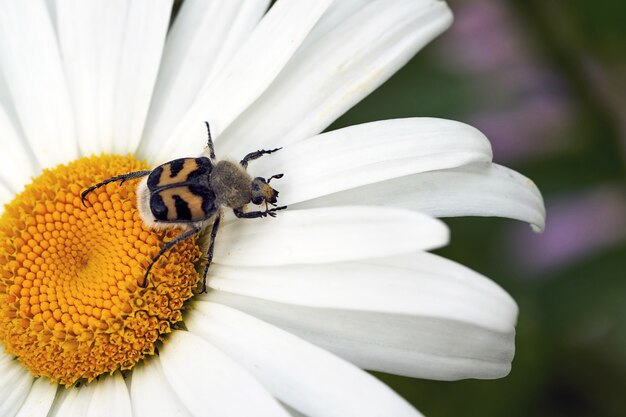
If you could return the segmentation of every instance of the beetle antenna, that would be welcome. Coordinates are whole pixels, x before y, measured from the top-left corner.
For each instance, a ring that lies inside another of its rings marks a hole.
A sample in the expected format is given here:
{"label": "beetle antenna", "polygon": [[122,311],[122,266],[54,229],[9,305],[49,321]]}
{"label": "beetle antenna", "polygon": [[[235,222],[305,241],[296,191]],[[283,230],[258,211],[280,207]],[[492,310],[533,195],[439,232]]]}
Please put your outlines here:
{"label": "beetle antenna", "polygon": [[207,129],[208,139],[208,143],[207,145],[209,149],[211,159],[215,159],[214,145],[213,144],[210,128],[208,121],[205,121],[205,124]]}
{"label": "beetle antenna", "polygon": [[267,183],[269,184],[272,179],[279,179],[283,177],[285,175],[281,173],[282,174],[277,174],[272,176],[267,179]]}

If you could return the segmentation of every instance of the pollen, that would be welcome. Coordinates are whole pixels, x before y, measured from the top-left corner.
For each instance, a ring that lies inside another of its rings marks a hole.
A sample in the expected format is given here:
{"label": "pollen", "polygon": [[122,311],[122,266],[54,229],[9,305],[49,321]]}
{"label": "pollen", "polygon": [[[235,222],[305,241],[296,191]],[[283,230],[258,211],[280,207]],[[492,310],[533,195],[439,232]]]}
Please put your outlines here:
{"label": "pollen", "polygon": [[180,234],[180,230],[154,231],[143,224],[136,206],[136,180],[109,184],[89,194],[85,208],[80,199],[81,191],[98,182],[116,175],[148,168],[132,157],[104,155],[86,158],[45,171],[5,206],[0,222],[0,343],[36,376],[45,376],[66,386],[82,381],[90,381],[101,375],[130,369],[145,357],[155,354],[156,344],[171,332],[172,326],[182,320],[183,303],[193,296],[199,277],[195,267],[200,257],[200,251],[194,239],[183,241],[161,257],[151,270],[146,288],[141,287],[147,266],[165,243]]}

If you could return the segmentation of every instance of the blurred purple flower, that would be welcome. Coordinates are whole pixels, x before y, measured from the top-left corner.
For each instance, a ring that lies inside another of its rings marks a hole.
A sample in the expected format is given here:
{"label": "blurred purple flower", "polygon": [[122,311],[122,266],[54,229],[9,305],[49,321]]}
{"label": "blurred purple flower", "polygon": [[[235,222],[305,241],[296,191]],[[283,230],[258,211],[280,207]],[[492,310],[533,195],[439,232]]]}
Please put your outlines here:
{"label": "blurred purple flower", "polygon": [[454,66],[462,68],[463,72],[472,71],[482,76],[484,72],[498,71],[508,67],[524,65],[527,58],[531,53],[528,46],[519,29],[509,13],[508,6],[499,1],[489,0],[476,0],[471,2],[451,2],[455,11],[455,23],[443,38],[445,44],[442,48],[448,61]]}
{"label": "blurred purple flower", "polygon": [[564,196],[547,202],[547,210],[550,214],[549,226],[542,235],[528,233],[526,229],[514,228],[506,240],[511,243],[509,248],[513,254],[515,263],[529,272],[540,274],[564,268],[588,258],[601,251],[626,241],[626,190],[620,185],[606,185],[588,191]]}
{"label": "blurred purple flower", "polygon": [[567,103],[561,94],[547,91],[540,91],[525,98],[511,107],[503,109],[480,111],[470,117],[469,123],[476,126],[491,139],[495,156],[500,161],[508,161],[529,158],[561,149],[566,145],[565,138],[562,134],[570,123],[570,114]]}
{"label": "blurred purple flower", "polygon": [[478,0],[470,2],[460,2],[455,6],[456,23],[444,37],[440,52],[441,59],[445,60],[447,67],[458,68],[459,75],[467,76],[468,72],[472,73],[469,82],[475,84],[478,96],[470,114],[466,115],[466,120],[484,132],[491,140],[498,160],[507,162],[537,157],[555,152],[566,146],[565,133],[572,117],[569,94],[561,76],[543,62],[533,51],[522,28],[515,19],[515,15],[507,4],[497,0]]}

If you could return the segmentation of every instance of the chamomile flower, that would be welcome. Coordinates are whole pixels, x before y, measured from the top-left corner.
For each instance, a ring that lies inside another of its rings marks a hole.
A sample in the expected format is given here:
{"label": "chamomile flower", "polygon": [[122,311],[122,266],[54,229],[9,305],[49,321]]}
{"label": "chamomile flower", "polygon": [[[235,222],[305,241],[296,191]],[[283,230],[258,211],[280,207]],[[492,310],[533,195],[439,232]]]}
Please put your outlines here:
{"label": "chamomile flower", "polygon": [[[453,19],[445,2],[433,0],[279,0],[268,10],[270,0],[228,1],[185,0],[173,20],[172,0],[10,1],[0,2],[0,200],[5,204],[0,222],[0,410],[1,416],[223,416],[289,416],[292,412],[312,416],[416,416],[420,413],[364,369],[432,379],[497,378],[508,374],[513,356],[517,306],[510,296],[492,281],[458,264],[427,252],[448,243],[449,230],[437,217],[469,215],[510,217],[542,229],[545,215],[541,195],[529,179],[491,162],[491,147],[481,132],[458,122],[426,118],[386,120],[320,133],[335,119],[385,81],[427,43],[448,27]],[[218,156],[237,160],[251,150],[284,148],[249,164],[252,175],[268,177],[281,171],[279,203],[290,206],[275,218],[248,220],[226,218],[219,231],[206,294],[197,293],[203,254],[202,240],[188,239],[170,250],[152,269],[148,287],[139,285],[152,258],[178,231],[156,231],[143,224],[136,207],[136,182],[112,183],[89,195],[87,208],[80,201],[81,190],[111,176],[151,167],[179,157],[200,155],[206,143],[205,119],[210,121]]]}

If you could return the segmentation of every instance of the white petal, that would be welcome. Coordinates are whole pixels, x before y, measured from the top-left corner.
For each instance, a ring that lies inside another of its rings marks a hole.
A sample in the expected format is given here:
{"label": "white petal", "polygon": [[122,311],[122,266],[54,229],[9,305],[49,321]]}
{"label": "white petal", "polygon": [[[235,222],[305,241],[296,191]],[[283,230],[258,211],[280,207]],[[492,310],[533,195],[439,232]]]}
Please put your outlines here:
{"label": "white petal", "polygon": [[[237,0],[222,1],[218,0],[186,0],[182,5],[168,34],[144,135],[143,149],[147,146],[147,142],[158,139],[162,140],[168,135],[195,99],[198,93],[232,57],[252,31],[265,12],[269,4],[269,0],[257,0],[253,1]],[[158,140],[155,144],[157,150],[159,146]],[[199,152],[196,148],[193,155]]]}
{"label": "white petal", "polygon": [[104,3],[105,8],[100,16],[99,27],[99,37],[97,41],[99,45],[98,85],[97,108],[98,125],[97,134],[98,148],[104,152],[109,153],[113,152],[114,146],[114,135],[116,112],[117,87],[126,23],[130,1],[114,1]]}
{"label": "white petal", "polygon": [[103,1],[92,1],[88,3],[80,0],[58,2],[55,7],[57,21],[59,46],[62,55],[64,67],[76,117],[76,129],[79,140],[79,147],[82,154],[91,154],[100,151],[97,134],[97,106],[98,82],[97,78],[99,61],[100,45],[96,45],[97,35],[102,29],[98,24],[103,21],[102,16],[105,9]]}
{"label": "white petal", "polygon": [[0,363],[0,416],[14,416],[23,404],[29,392],[34,381],[34,377],[16,360],[2,352],[0,355],[4,358]]}
{"label": "white petal", "polygon": [[113,134],[114,140],[113,151],[119,153],[134,152],[139,145],[150,103],[154,86],[157,76],[166,34],[168,29],[173,0],[135,0],[130,3],[126,20],[123,42],[121,46],[119,65],[115,87],[115,104],[113,116]]}
{"label": "white petal", "polygon": [[124,1],[96,0],[92,2],[75,0],[61,2],[56,6],[59,31],[59,38],[76,113],[81,152],[86,155],[104,151],[122,153],[133,152],[138,146],[141,136],[159,66],[164,41],[169,22],[172,0],[138,0],[130,2]]}
{"label": "white petal", "polygon": [[461,166],[471,162],[490,161],[492,156],[490,144],[484,135],[474,128],[465,124],[448,120],[427,118],[407,118],[366,123],[329,132],[290,144],[278,152],[263,157],[251,165],[250,170],[256,176],[268,177],[277,173],[278,166],[285,176],[277,185],[280,189],[280,205],[287,205],[364,185],[421,172]]}
{"label": "white petal", "polygon": [[362,368],[413,377],[441,380],[453,380],[467,378],[499,378],[509,373],[514,351],[514,333],[513,322],[506,333],[464,321],[428,316],[350,310],[335,308],[320,308],[274,302],[212,290],[205,299],[230,306],[262,319],[332,352]]}
{"label": "white petal", "polygon": [[164,373],[171,386],[193,416],[284,416],[288,415],[275,400],[253,377],[226,355],[204,340],[185,331],[176,331],[171,335],[169,340],[162,348],[160,358]]}
{"label": "white petal", "polygon": [[46,417],[48,414],[54,402],[59,385],[51,382],[48,378],[42,377],[44,378],[37,378],[33,384],[28,394],[28,395],[15,417]]}
{"label": "white petal", "polygon": [[238,156],[252,149],[282,146],[320,132],[347,110],[378,87],[407,62],[422,47],[449,26],[452,20],[450,11],[443,1],[379,0],[368,5],[304,50],[299,51],[264,95],[260,98],[226,130],[219,139],[219,155]]}
{"label": "white petal", "polygon": [[113,375],[106,375],[97,382],[97,386],[90,401],[87,413],[85,415],[88,417],[106,417],[110,416],[121,417],[132,417],[131,402],[126,384],[120,373],[116,373]]}
{"label": "white petal", "polygon": [[302,51],[319,40],[323,36],[335,28],[355,14],[361,9],[374,2],[376,0],[342,0],[338,1],[334,1],[327,10],[307,37],[301,47]]}
{"label": "white petal", "polygon": [[377,379],[329,353],[279,329],[229,307],[209,302],[197,302],[184,320],[190,331],[201,336],[229,355],[259,380],[277,398],[308,416],[332,417],[403,416],[420,416],[409,404]]}
{"label": "white petal", "polygon": [[0,67],[9,89],[17,114],[26,137],[38,160],[43,167],[49,167],[77,158],[78,150],[75,134],[73,114],[56,38],[46,6],[43,2],[3,1],[0,5]]}
{"label": "white petal", "polygon": [[92,398],[97,388],[98,382],[96,381],[78,388],[72,387],[65,389],[60,389],[58,394],[57,399],[54,403],[53,408],[50,412],[49,417],[85,417],[87,413]]}
{"label": "white petal", "polygon": [[215,248],[215,262],[226,265],[257,266],[321,263],[389,256],[395,254],[431,249],[445,245],[448,241],[448,229],[443,223],[433,218],[412,211],[378,207],[355,207],[336,207],[328,209],[298,210],[280,212],[276,218],[254,219],[248,220],[240,219],[225,224],[220,231]]}
{"label": "white petal", "polygon": [[161,415],[175,417],[191,417],[191,415],[169,385],[164,375],[158,358],[151,358],[136,366],[133,370],[130,390],[131,394],[132,408],[134,417],[153,417]]}
{"label": "white petal", "polygon": [[5,114],[5,115],[9,120],[9,125],[16,130],[19,135],[20,133],[20,138],[24,139],[23,133],[20,126],[19,118],[16,113],[15,106],[8,86],[3,74],[0,69],[0,106]]}
{"label": "white petal", "polygon": [[5,111],[0,106],[0,147],[3,151],[0,155],[0,182],[4,183],[10,188],[13,193],[21,192],[24,187],[36,173],[35,167],[28,152],[28,146],[21,138],[15,129]]}
{"label": "white petal", "polygon": [[543,199],[539,190],[531,180],[512,170],[496,164],[476,163],[455,168],[426,172],[393,179],[348,190],[305,202],[293,207],[308,208],[351,204],[386,205],[416,210],[438,217],[471,216],[495,216],[516,219],[530,223],[534,230],[541,231],[545,225],[545,208]]}
{"label": "white petal", "polygon": [[273,266],[269,268],[213,265],[211,269],[210,287],[222,291],[283,303],[322,308],[426,316],[461,321],[504,332],[510,332],[517,318],[517,307],[512,298],[494,282],[456,263],[426,252],[417,252],[395,257],[329,264]]}
{"label": "white petal", "polygon": [[[212,131],[216,136],[222,131],[255,100],[261,95],[280,72],[330,3],[330,0],[282,0],[274,5],[257,26],[248,40],[234,57],[199,95],[195,102],[169,137],[167,144],[174,146],[173,155],[194,155],[199,153],[206,144],[206,130],[201,120],[209,120]],[[172,147],[162,145],[158,150],[157,162],[172,158]]]}
{"label": "white petal", "polygon": [[43,0],[48,10],[49,15],[51,16],[51,21],[56,34],[57,32],[58,34],[57,29],[56,14],[57,4],[57,0]]}
{"label": "white petal", "polygon": [[4,211],[4,205],[9,202],[14,198],[15,194],[5,185],[4,185],[2,181],[0,181],[0,213],[1,215]]}
{"label": "white petal", "polygon": [[112,151],[113,146],[113,118],[115,90],[125,24],[130,2],[103,0],[95,0],[87,2],[79,0],[58,1],[54,6],[57,23],[59,44],[76,117],[76,126],[81,154],[86,155]]}
{"label": "white petal", "polygon": [[281,403],[281,404],[289,414],[290,415],[293,417],[309,417],[299,412],[288,405],[284,403]]}

